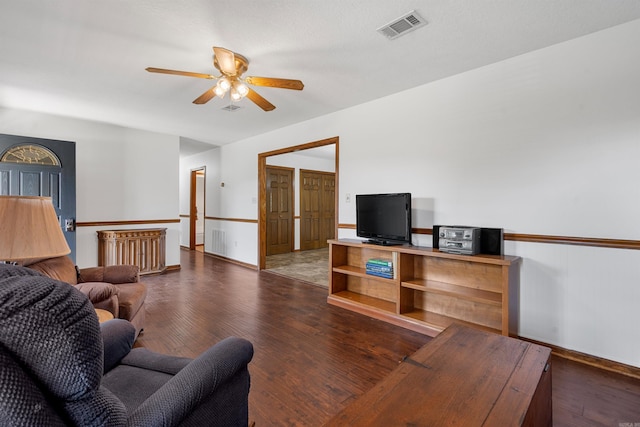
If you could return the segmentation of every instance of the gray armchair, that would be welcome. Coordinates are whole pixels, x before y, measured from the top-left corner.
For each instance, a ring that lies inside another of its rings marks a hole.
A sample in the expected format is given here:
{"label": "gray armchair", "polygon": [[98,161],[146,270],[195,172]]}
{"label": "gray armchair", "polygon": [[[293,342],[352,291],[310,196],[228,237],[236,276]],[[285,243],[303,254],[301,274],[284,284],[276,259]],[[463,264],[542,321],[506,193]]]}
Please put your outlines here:
{"label": "gray armchair", "polygon": [[254,355],[251,342],[233,336],[218,343],[193,360],[154,353],[142,348],[131,349],[135,336],[135,328],[126,320],[114,319],[99,326],[93,307],[87,297],[71,285],[45,277],[28,268],[0,265],[0,425],[7,426],[203,426],[247,426],[249,381],[248,364]]}

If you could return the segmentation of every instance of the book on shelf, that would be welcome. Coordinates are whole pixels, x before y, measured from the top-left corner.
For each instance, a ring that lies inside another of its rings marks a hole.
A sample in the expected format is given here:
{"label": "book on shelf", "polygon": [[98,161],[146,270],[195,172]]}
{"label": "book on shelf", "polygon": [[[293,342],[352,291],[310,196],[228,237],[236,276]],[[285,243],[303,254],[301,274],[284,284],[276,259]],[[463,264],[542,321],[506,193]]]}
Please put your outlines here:
{"label": "book on shelf", "polygon": [[386,278],[391,279],[395,278],[392,272],[388,272],[376,271],[367,270],[366,273],[366,274],[378,277]]}
{"label": "book on shelf", "polygon": [[366,269],[366,274],[381,277],[392,279],[394,276],[393,268],[392,267],[377,265],[371,265],[367,264]]}
{"label": "book on shelf", "polygon": [[394,260],[382,258],[372,258],[368,259],[365,265],[366,274],[372,275],[385,278],[391,279],[395,278],[394,263],[395,257],[394,255]]}
{"label": "book on shelf", "polygon": [[393,267],[393,262],[392,260],[377,258],[372,258],[367,261],[367,264],[377,265]]}
{"label": "book on shelf", "polygon": [[368,271],[375,271],[391,273],[393,272],[393,268],[391,267],[374,264],[368,264],[367,262],[366,269]]}

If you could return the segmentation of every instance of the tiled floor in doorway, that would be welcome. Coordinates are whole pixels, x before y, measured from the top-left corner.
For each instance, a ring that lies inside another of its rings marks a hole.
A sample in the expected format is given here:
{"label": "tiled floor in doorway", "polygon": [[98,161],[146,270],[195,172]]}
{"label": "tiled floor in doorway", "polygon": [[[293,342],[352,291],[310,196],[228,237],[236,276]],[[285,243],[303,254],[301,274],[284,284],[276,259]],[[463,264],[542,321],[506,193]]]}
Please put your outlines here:
{"label": "tiled floor in doorway", "polygon": [[328,288],[328,258],[329,248],[325,248],[315,250],[299,251],[282,254],[267,256],[266,263],[266,270],[278,274],[306,281],[324,287]]}

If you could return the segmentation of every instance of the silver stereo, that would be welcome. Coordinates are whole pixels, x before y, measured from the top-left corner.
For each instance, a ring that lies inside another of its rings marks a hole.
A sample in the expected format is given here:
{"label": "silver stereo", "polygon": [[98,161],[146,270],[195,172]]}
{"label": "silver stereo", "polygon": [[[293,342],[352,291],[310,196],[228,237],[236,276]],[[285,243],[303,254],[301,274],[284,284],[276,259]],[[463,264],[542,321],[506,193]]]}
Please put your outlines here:
{"label": "silver stereo", "polygon": [[480,235],[481,229],[476,227],[448,226],[443,226],[439,228],[439,250],[443,252],[460,254],[473,255],[480,253]]}

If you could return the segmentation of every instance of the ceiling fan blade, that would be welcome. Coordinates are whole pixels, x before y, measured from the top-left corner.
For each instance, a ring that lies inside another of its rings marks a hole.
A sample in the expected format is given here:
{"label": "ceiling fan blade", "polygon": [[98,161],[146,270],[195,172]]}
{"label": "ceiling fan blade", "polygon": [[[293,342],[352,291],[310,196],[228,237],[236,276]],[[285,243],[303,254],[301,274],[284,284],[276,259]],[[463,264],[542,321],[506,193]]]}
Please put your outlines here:
{"label": "ceiling fan blade", "polygon": [[145,69],[149,72],[166,74],[170,74],[183,76],[200,78],[209,79],[215,79],[216,77],[212,75],[208,74],[199,73],[183,71],[174,70],[158,68],[149,67]]}
{"label": "ceiling fan blade", "polygon": [[214,89],[216,86],[214,85],[201,95],[192,102],[195,104],[204,104],[211,100],[215,95]]}
{"label": "ceiling fan blade", "polygon": [[275,109],[276,107],[256,92],[253,89],[249,88],[249,91],[246,96],[248,98],[257,105],[265,111],[270,111]]}
{"label": "ceiling fan blade", "polygon": [[284,79],[278,78],[260,77],[250,76],[245,78],[246,83],[252,84],[252,85],[269,87],[290,89],[295,90],[303,90],[304,84],[300,80]]}
{"label": "ceiling fan blade", "polygon": [[227,49],[219,47],[213,47],[215,57],[217,61],[221,71],[225,74],[229,76],[234,76],[237,74],[235,56],[233,52]]}

